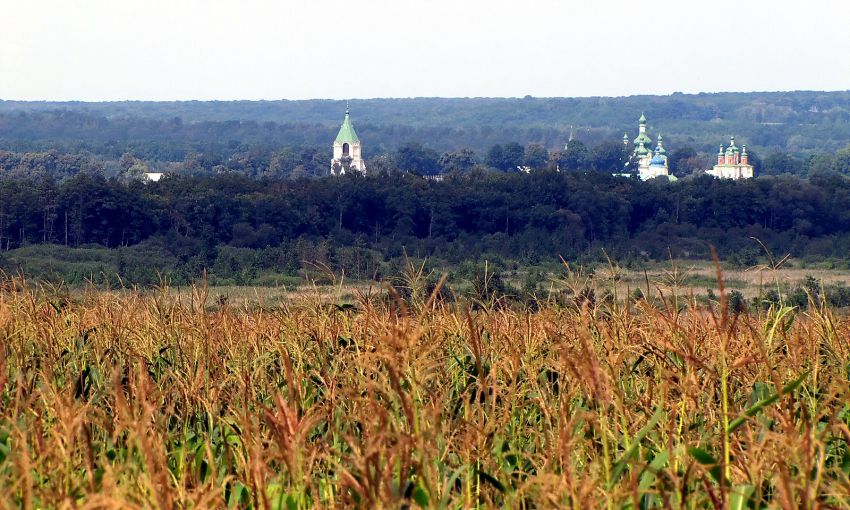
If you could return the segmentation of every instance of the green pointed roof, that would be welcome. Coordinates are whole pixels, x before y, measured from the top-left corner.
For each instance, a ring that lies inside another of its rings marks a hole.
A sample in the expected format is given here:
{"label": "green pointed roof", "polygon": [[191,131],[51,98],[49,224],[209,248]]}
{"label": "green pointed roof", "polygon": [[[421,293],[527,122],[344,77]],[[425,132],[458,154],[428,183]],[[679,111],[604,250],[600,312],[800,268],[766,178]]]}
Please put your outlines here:
{"label": "green pointed roof", "polygon": [[345,117],[335,141],[339,143],[360,143],[350,119],[350,113],[349,109],[346,109]]}
{"label": "green pointed roof", "polygon": [[636,145],[650,145],[653,143],[652,142],[651,138],[644,133],[639,133],[639,135],[635,138],[634,143]]}
{"label": "green pointed roof", "polygon": [[644,155],[652,152],[651,150],[652,140],[645,133],[646,118],[644,114],[642,114],[639,121],[641,127],[641,131],[638,135],[633,142],[636,147],[635,152],[640,155]]}
{"label": "green pointed roof", "polygon": [[635,150],[634,152],[639,155],[645,155],[651,153],[651,150],[641,143]]}

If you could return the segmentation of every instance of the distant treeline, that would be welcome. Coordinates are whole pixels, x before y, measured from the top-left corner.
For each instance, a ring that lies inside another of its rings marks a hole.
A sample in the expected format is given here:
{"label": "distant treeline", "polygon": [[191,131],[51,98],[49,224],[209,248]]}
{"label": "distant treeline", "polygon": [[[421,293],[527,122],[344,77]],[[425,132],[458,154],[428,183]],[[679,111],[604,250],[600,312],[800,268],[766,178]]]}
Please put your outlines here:
{"label": "distant treeline", "polygon": [[[326,147],[313,146],[283,147],[234,145],[226,147],[207,146],[203,152],[191,151],[171,155],[182,159],[167,162],[158,159],[156,152],[161,146],[148,141],[141,152],[111,153],[105,156],[86,152],[65,152],[54,149],[36,152],[17,152],[0,150],[0,176],[22,178],[45,177],[61,180],[83,172],[98,173],[127,180],[141,180],[147,172],[157,172],[185,176],[207,176],[234,172],[248,177],[274,179],[292,179],[327,176],[330,172],[330,150]],[[636,162],[631,160],[631,147],[623,145],[622,141],[605,140],[592,147],[576,139],[569,141],[564,148],[550,150],[540,144],[523,145],[515,141],[495,144],[481,153],[468,148],[442,152],[417,142],[408,142],[391,151],[367,158],[368,173],[405,172],[427,176],[478,173],[496,170],[505,172],[553,170],[580,172],[620,173],[635,168]],[[749,159],[759,175],[792,174],[802,176],[824,173],[850,174],[850,145],[833,153],[819,153],[806,156],[777,150],[764,155],[748,147]],[[678,177],[697,176],[712,166],[716,155],[703,153],[688,145],[668,150],[670,172]]]}
{"label": "distant treeline", "polygon": [[[538,144],[550,150],[562,148],[571,134],[589,146],[620,138],[625,130],[634,137],[637,119],[643,111],[648,115],[650,133],[664,135],[670,149],[687,146],[708,154],[733,133],[755,150],[765,153],[779,151],[801,154],[836,151],[850,142],[850,92],[735,93],[607,98],[525,98],[521,99],[461,98],[372,99],[352,101],[353,116],[367,156],[378,156],[415,141],[442,153],[468,148],[483,154],[493,145],[517,141],[520,145]],[[41,151],[53,148],[65,152],[87,151],[107,158],[117,158],[126,151],[146,161],[181,161],[192,151],[224,157],[256,148],[272,151],[285,147],[309,146],[327,150],[341,119],[346,104],[338,100],[293,101],[60,103],[0,101],[0,149],[19,151]]]}
{"label": "distant treeline", "polygon": [[[835,174],[816,174],[810,178],[766,177],[744,182],[719,181],[706,176],[670,183],[611,177],[602,173],[538,171],[528,175],[477,171],[436,182],[405,173],[290,180],[254,179],[235,174],[201,177],[172,177],[155,183],[125,182],[85,171],[65,180],[0,178],[0,252],[34,244],[122,248],[136,254],[131,262],[123,261],[123,272],[141,281],[153,279],[165,260],[186,280],[211,268],[238,273],[249,268],[295,274],[307,264],[324,264],[363,277],[373,276],[382,263],[401,256],[432,257],[454,265],[475,258],[504,258],[530,264],[567,259],[600,259],[604,252],[620,261],[710,256],[709,244],[716,246],[721,258],[753,262],[760,252],[750,237],[758,238],[776,252],[811,258],[848,257],[850,244],[850,178]],[[14,264],[7,258],[0,261],[8,271]]]}

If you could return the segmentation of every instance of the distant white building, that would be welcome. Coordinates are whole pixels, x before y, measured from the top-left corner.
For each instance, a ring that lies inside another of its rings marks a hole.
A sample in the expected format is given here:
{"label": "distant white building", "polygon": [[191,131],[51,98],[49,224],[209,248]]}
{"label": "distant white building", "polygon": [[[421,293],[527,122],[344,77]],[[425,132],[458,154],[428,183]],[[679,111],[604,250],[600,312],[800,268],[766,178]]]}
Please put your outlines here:
{"label": "distant white building", "polygon": [[720,146],[716,165],[710,170],[706,170],[706,174],[719,178],[730,179],[734,180],[749,179],[754,178],[754,167],[749,164],[748,157],[745,144],[740,152],[736,145],[734,136],[732,136],[728,148],[724,151],[723,145]]}
{"label": "distant white building", "polygon": [[144,180],[153,182],[157,182],[158,181],[163,177],[164,173],[158,172],[147,172],[145,173],[144,174]]}
{"label": "distant white building", "polygon": [[[639,120],[639,133],[637,137],[634,141],[635,148],[632,154],[638,158],[638,174],[641,180],[647,180],[663,176],[671,180],[676,180],[669,173],[668,159],[661,135],[658,136],[655,150],[651,149],[652,143],[651,139],[647,134],[647,121],[645,115],[642,114]],[[624,145],[628,146],[628,134],[624,134]]]}
{"label": "distant white building", "polygon": [[655,150],[650,154],[640,159],[639,171],[639,175],[642,180],[647,180],[662,176],[669,178],[668,157],[662,143],[662,138],[659,134]]}
{"label": "distant white building", "polygon": [[331,173],[335,175],[342,175],[349,171],[357,171],[363,174],[366,174],[366,167],[361,155],[361,143],[355,131],[350,119],[350,109],[346,108],[344,120],[333,145],[333,158],[331,164]]}

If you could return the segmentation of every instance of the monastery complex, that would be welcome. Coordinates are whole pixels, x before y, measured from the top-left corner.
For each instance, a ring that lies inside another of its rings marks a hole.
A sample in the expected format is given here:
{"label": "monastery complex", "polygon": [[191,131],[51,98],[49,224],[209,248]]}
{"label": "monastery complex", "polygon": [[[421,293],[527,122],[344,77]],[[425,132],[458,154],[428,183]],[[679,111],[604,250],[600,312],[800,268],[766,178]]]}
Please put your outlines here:
{"label": "monastery complex", "polygon": [[724,178],[736,180],[741,179],[750,179],[754,177],[754,167],[749,164],[746,145],[743,145],[741,152],[735,144],[735,139],[733,135],[730,141],[730,145],[725,151],[721,144],[717,160],[717,164],[710,170],[705,171],[708,174],[720,178]]}
{"label": "monastery complex", "polygon": [[[636,172],[640,179],[645,181],[663,176],[672,182],[678,179],[670,174],[667,152],[663,144],[662,135],[658,135],[653,149],[653,139],[648,135],[646,116],[642,114],[639,120],[637,137],[632,141],[634,146],[631,161],[627,162],[623,172],[617,175],[630,176]],[[362,146],[350,118],[350,108],[346,107],[344,119],[333,145],[333,157],[331,161],[331,175],[342,175],[354,171],[365,174],[366,166],[362,156]],[[737,180],[754,178],[754,168],[749,162],[745,144],[740,150],[736,145],[733,135],[726,150],[721,144],[717,158],[717,162],[712,169],[705,170],[706,174],[719,178]],[[623,143],[628,152],[629,142],[629,134],[624,132]],[[527,171],[531,169],[520,169]]]}
{"label": "monastery complex", "polygon": [[[667,154],[663,144],[662,135],[658,135],[655,148],[651,150],[652,140],[647,133],[647,120],[644,114],[640,116],[638,136],[634,140],[633,160],[637,160],[637,174],[643,181],[659,177],[666,177],[670,180],[676,180],[675,176],[670,175]],[[711,169],[704,170],[706,174],[719,178],[736,180],[745,179],[750,179],[754,177],[754,167],[749,162],[745,144],[740,151],[735,144],[735,139],[732,135],[729,147],[724,151],[722,144],[718,153],[717,164]],[[628,148],[629,142],[628,133],[624,133],[623,144]],[[630,168],[626,168],[626,175],[629,175]]]}

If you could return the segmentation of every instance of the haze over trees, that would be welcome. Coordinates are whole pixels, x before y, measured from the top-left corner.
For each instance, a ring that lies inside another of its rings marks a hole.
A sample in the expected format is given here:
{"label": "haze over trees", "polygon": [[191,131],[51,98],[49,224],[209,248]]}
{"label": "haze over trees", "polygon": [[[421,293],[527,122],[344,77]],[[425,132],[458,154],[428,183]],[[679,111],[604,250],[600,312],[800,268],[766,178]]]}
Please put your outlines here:
{"label": "haze over trees", "polygon": [[[493,145],[515,141],[524,146],[536,142],[550,150],[565,147],[571,125],[575,127],[575,137],[592,147],[604,140],[619,140],[625,129],[633,133],[637,119],[644,111],[649,118],[651,131],[662,134],[671,150],[686,145],[710,154],[733,133],[755,150],[766,153],[778,150],[794,153],[834,152],[850,142],[850,91],[838,92],[802,92],[683,94],[610,98],[456,98],[372,99],[351,101],[353,120],[371,155],[395,150],[409,142],[418,142],[441,152],[470,148],[483,155]],[[180,161],[188,150],[224,149],[232,145],[300,146],[309,145],[325,147],[334,136],[345,109],[345,101],[311,100],[303,101],[259,101],[109,102],[101,103],[0,101],[0,148],[13,150],[76,149],[83,148],[99,154],[134,152],[145,159]],[[140,142],[146,142],[147,154],[140,153]]]}

